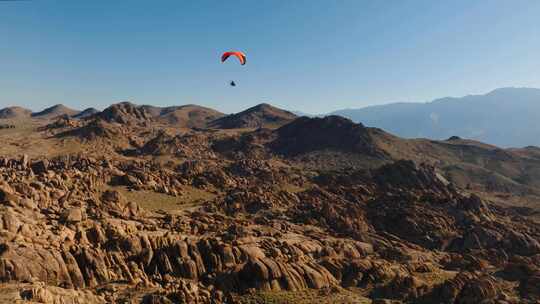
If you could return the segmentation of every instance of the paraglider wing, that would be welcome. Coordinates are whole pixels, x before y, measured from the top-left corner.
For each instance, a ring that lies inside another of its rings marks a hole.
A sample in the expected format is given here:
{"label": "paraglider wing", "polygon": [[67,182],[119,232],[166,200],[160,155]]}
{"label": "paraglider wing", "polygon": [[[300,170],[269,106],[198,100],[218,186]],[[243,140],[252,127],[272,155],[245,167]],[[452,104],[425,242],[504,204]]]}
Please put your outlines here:
{"label": "paraglider wing", "polygon": [[242,66],[246,64],[246,58],[245,54],[241,52],[236,51],[234,52],[225,52],[221,57],[221,62],[225,62],[230,56],[236,56],[239,60]]}

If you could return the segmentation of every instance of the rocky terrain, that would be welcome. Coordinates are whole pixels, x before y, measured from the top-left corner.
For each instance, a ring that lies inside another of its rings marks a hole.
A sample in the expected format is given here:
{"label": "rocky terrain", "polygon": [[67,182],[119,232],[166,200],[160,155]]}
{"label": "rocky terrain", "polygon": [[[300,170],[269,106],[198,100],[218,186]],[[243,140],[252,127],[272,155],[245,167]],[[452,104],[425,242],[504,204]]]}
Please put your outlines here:
{"label": "rocky terrain", "polygon": [[102,111],[76,111],[57,106],[43,114],[0,119],[0,123],[11,126],[0,131],[0,248],[0,303],[409,303],[540,303],[540,203],[539,197],[540,148],[504,149],[456,137],[443,141],[401,139],[379,129],[369,128],[338,116],[319,118],[296,117],[291,113],[263,104],[243,112],[226,116],[214,110],[195,106],[160,108],[120,102]]}

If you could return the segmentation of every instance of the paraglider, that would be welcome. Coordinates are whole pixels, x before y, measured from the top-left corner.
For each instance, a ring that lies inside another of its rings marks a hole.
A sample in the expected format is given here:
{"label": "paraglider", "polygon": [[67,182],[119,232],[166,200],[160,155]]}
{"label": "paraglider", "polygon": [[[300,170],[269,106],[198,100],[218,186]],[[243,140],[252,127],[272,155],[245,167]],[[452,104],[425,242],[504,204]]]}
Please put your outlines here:
{"label": "paraglider", "polygon": [[231,52],[226,52],[222,54],[221,58],[221,62],[225,62],[230,56],[234,56],[237,57],[241,64],[241,65],[245,65],[246,63],[246,56],[244,53],[237,51],[229,51]]}
{"label": "paraglider", "polygon": [[[222,54],[221,59],[221,63],[225,62],[228,58],[232,56],[237,57],[241,65],[245,65],[246,63],[246,56],[243,52],[235,51],[230,51]],[[233,81],[232,81],[229,83],[231,87],[235,87],[236,85],[237,84]]]}

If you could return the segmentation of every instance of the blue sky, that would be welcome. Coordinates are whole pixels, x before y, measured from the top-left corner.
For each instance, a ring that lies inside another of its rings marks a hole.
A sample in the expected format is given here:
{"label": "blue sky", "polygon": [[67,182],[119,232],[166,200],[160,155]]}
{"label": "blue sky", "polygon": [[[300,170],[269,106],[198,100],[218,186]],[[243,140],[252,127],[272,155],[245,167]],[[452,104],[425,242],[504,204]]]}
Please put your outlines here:
{"label": "blue sky", "polygon": [[[540,87],[540,1],[502,0],[479,1],[461,0],[444,1],[420,0],[403,1],[329,0],[284,1],[280,0],[234,1],[120,1],[42,1],[0,2],[0,107],[17,104],[36,110],[58,103],[81,109],[92,106],[103,108],[114,102],[129,100],[139,104],[174,105],[193,103],[212,107],[225,112],[235,112],[264,101],[284,108],[312,113],[322,113],[344,108],[352,108],[397,101],[427,101],[440,97],[484,93],[498,87],[517,86]],[[248,65],[242,66],[233,61],[220,64],[219,55],[225,50],[243,50],[248,56]],[[231,79],[239,85],[234,88],[227,85]]]}

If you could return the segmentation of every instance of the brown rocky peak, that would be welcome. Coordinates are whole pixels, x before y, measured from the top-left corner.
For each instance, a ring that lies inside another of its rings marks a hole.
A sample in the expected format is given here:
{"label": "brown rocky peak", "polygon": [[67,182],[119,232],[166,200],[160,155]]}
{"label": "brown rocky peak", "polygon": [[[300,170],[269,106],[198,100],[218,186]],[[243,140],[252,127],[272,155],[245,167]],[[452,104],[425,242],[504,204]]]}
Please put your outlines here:
{"label": "brown rocky peak", "polygon": [[103,111],[95,115],[96,117],[104,120],[108,122],[114,122],[122,124],[140,123],[141,122],[150,121],[152,118],[150,114],[144,109],[133,104],[129,102],[122,102],[117,104],[112,105]]}
{"label": "brown rocky peak", "polygon": [[372,137],[368,129],[361,124],[357,124],[348,119],[338,116],[329,116],[322,118],[317,118],[301,117],[275,131],[278,135],[278,139],[272,143],[272,148],[281,154],[292,155],[296,155],[319,150],[335,150],[349,152],[359,152],[375,156],[380,154]]}
{"label": "brown rocky peak", "polygon": [[247,112],[273,112],[284,111],[271,105],[267,103],[262,103],[260,104],[259,104],[244,111]]}
{"label": "brown rocky peak", "polygon": [[230,129],[235,128],[248,128],[271,127],[279,127],[293,120],[298,116],[288,111],[274,107],[266,103],[262,103],[239,113],[229,115],[222,118],[218,119],[211,123],[213,127]]}

